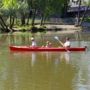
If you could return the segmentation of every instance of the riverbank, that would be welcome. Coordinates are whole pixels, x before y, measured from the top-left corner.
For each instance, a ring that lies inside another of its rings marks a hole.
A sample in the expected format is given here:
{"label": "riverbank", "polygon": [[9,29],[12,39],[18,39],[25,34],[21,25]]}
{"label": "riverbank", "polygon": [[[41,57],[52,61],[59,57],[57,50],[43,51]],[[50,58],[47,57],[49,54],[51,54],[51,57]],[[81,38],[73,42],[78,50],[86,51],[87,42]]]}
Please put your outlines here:
{"label": "riverbank", "polygon": [[[54,30],[52,29],[64,30],[81,30],[81,27],[77,27],[74,25],[46,25],[44,26],[48,29]],[[40,27],[40,25],[36,25],[36,27]]]}
{"label": "riverbank", "polygon": [[[47,33],[50,32],[48,33],[53,32],[66,33],[72,33],[76,31],[81,31],[83,29],[81,27],[77,27],[74,25],[57,25],[53,24],[55,25],[49,24],[44,25],[45,28]],[[14,30],[14,32],[27,32],[27,31],[31,32],[31,30],[29,29],[23,29],[19,27],[20,28],[13,28]],[[40,25],[35,25],[35,27],[40,28]]]}
{"label": "riverbank", "polygon": [[[81,27],[76,27],[73,25],[46,25],[45,28],[46,26],[47,30],[46,32],[42,32],[32,33],[31,32],[27,30],[27,31],[23,33],[27,34],[28,32],[29,36],[35,35],[33,36],[37,37],[40,36],[45,39],[51,38],[52,40],[52,37],[57,36],[62,37],[60,38],[68,36],[74,38],[78,35],[78,33],[82,31]],[[17,35],[20,34],[24,34],[21,32],[16,32],[12,33]],[[39,25],[36,25],[36,27],[39,27]],[[58,28],[57,32],[56,29],[56,28]]]}

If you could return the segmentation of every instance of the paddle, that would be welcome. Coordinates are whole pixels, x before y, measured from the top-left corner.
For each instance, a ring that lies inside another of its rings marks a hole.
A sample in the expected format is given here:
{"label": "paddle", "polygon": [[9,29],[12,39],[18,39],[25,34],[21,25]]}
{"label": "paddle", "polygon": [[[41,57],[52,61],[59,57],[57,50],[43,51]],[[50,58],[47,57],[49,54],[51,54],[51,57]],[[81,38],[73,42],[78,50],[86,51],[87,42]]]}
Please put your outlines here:
{"label": "paddle", "polygon": [[63,43],[59,40],[58,36],[53,37],[64,47],[66,51],[71,52],[66,48],[65,48]]}

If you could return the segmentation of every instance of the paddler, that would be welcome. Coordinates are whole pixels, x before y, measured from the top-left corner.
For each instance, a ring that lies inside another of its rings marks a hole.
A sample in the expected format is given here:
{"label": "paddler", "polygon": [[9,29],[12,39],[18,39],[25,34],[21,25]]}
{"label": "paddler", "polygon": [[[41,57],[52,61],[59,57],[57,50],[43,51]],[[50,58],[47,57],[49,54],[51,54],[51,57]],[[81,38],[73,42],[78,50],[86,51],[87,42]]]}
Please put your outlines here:
{"label": "paddler", "polygon": [[32,47],[36,47],[37,45],[34,37],[32,35],[31,40],[32,44],[31,45]]}
{"label": "paddler", "polygon": [[66,40],[64,44],[63,43],[63,47],[70,48],[71,44],[70,39],[69,37],[66,37]]}

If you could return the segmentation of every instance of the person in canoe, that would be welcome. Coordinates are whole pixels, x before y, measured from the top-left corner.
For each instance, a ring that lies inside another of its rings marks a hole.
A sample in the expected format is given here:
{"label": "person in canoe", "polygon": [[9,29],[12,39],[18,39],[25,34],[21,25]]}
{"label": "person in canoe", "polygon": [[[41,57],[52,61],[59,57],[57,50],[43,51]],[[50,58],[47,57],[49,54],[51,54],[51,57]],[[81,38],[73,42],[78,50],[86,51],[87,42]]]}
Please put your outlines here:
{"label": "person in canoe", "polygon": [[50,41],[46,41],[46,43],[45,47],[52,47],[52,43]]}
{"label": "person in canoe", "polygon": [[66,37],[66,40],[64,44],[63,43],[63,47],[70,48],[71,44],[70,39],[69,37]]}
{"label": "person in canoe", "polygon": [[41,46],[44,47],[52,47],[52,43],[50,41],[46,41],[45,45]]}
{"label": "person in canoe", "polygon": [[32,47],[36,47],[37,45],[34,37],[31,37],[31,43],[32,41],[31,45]]}

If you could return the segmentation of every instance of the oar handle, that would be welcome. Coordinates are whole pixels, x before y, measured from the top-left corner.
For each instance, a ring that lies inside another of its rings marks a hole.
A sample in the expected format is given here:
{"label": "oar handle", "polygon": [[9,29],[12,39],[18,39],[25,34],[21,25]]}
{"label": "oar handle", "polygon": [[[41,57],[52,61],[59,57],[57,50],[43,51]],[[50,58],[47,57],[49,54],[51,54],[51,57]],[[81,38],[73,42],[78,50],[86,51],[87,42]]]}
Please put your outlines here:
{"label": "oar handle", "polygon": [[59,43],[64,47],[66,51],[71,52],[65,47],[64,46],[64,45],[59,39],[56,35],[55,38],[57,40],[58,40]]}
{"label": "oar handle", "polygon": [[64,44],[59,40],[58,40],[60,44],[64,47]]}

